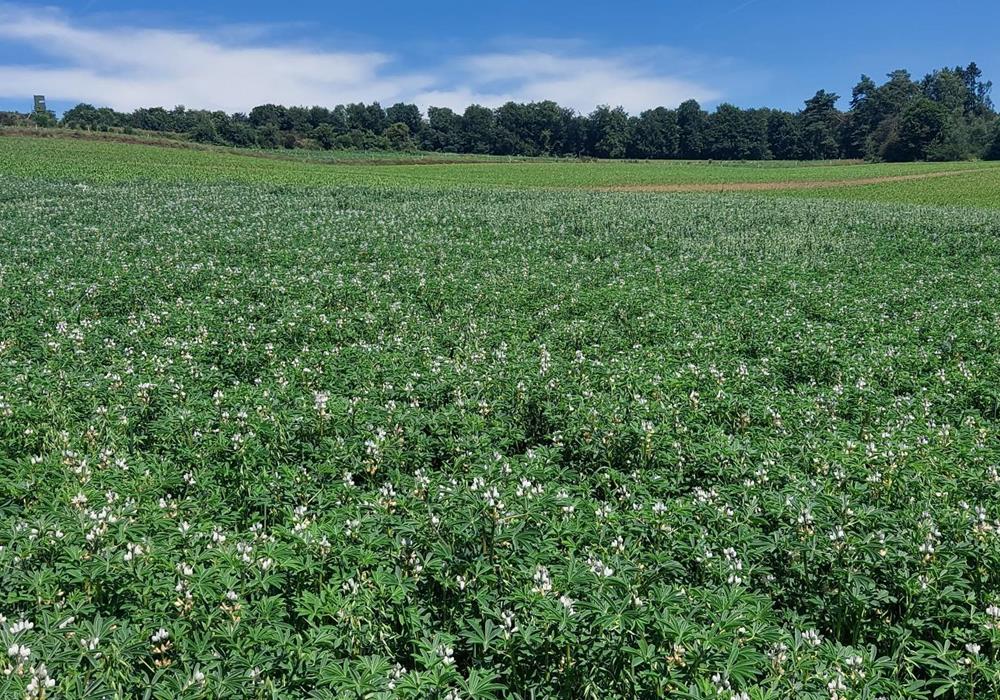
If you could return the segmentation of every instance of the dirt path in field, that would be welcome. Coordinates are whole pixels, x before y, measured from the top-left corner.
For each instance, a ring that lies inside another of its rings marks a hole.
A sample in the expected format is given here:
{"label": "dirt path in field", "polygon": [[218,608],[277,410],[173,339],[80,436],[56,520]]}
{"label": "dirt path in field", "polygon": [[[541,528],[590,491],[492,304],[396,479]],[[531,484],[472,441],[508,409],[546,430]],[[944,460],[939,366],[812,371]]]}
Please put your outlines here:
{"label": "dirt path in field", "polygon": [[869,185],[917,180],[959,175],[993,169],[994,168],[971,168],[964,170],[941,171],[904,175],[848,179],[805,181],[715,183],[653,184],[620,185],[594,188],[600,191],[623,192],[721,192],[823,189],[859,185]]}

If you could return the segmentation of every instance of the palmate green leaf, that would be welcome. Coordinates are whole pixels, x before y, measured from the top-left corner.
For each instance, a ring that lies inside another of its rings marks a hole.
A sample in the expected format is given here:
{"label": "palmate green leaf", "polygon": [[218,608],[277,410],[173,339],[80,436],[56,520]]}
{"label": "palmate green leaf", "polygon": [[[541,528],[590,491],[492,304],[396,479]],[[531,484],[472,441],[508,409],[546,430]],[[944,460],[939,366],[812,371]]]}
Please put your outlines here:
{"label": "palmate green leaf", "polygon": [[733,647],[725,664],[725,672],[730,679],[742,686],[751,682],[756,676],[759,670],[766,662],[766,657],[753,649],[744,647]]}
{"label": "palmate green leaf", "polygon": [[415,670],[407,672],[397,683],[395,689],[383,697],[419,698],[428,696],[431,691],[435,688],[434,679],[429,676],[429,674]]}
{"label": "palmate green leaf", "polygon": [[465,631],[461,634],[472,646],[481,648],[477,656],[489,658],[493,653],[489,653],[494,642],[502,637],[502,630],[497,628],[491,620],[487,619],[482,621],[472,620],[467,621]]}
{"label": "palmate green leaf", "polygon": [[632,657],[630,660],[633,667],[643,664],[650,664],[655,661],[657,651],[655,645],[648,644],[645,639],[639,639],[636,648],[626,647],[622,649]]}
{"label": "palmate green leaf", "polygon": [[463,692],[472,700],[485,700],[498,697],[498,694],[503,692],[505,688],[502,684],[497,682],[498,675],[488,671],[481,671],[474,669],[470,669],[467,678],[460,681],[460,686]]}

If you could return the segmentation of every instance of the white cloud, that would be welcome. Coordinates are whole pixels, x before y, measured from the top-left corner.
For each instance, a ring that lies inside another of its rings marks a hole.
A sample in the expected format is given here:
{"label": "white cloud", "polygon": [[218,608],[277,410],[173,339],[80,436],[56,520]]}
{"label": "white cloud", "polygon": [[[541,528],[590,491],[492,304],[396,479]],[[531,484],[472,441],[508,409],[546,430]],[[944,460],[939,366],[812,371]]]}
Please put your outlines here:
{"label": "white cloud", "polygon": [[422,71],[399,70],[400,60],[383,53],[265,44],[262,37],[248,34],[244,43],[225,42],[209,35],[177,30],[120,26],[87,26],[60,12],[0,4],[0,41],[26,46],[47,59],[41,63],[0,65],[0,97],[26,98],[35,93],[45,93],[51,101],[87,101],[125,111],[142,106],[186,104],[191,107],[243,111],[266,101],[294,106],[380,100],[384,105],[401,100],[460,109],[473,102],[493,106],[509,100],[527,101],[549,99],[586,113],[598,104],[622,105],[632,113],[653,105],[674,105],[691,97],[707,102],[720,97],[713,89],[671,76],[668,69],[638,54],[587,56],[578,44],[571,48],[553,42],[555,48],[474,54]]}
{"label": "white cloud", "polygon": [[652,106],[674,106],[690,98],[706,101],[718,99],[718,92],[693,82],[664,75],[648,59],[636,54],[606,57],[593,57],[555,54],[538,50],[521,52],[484,54],[470,58],[467,64],[469,74],[481,84],[517,85],[516,93],[521,99],[534,100],[552,99],[562,105],[573,107],[580,111],[588,111],[598,104],[620,105],[633,113]]}
{"label": "white cloud", "polygon": [[540,50],[527,50],[482,54],[465,57],[454,72],[457,85],[447,89],[436,89],[416,94],[417,103],[460,108],[472,103],[495,107],[509,100],[530,101],[551,100],[585,113],[600,104],[625,107],[628,112],[635,113],[652,106],[673,106],[692,98],[703,102],[716,100],[721,96],[718,92],[692,81],[675,78],[660,72],[651,57],[636,53],[597,57]]}
{"label": "white cloud", "polygon": [[0,91],[11,97],[43,92],[52,99],[92,101],[122,110],[141,106],[185,104],[189,106],[237,111],[265,102],[288,104],[332,104],[338,102],[395,98],[430,85],[432,79],[421,74],[383,75],[391,57],[381,53],[315,50],[292,47],[227,45],[198,34],[180,31],[125,27],[101,28],[79,28],[61,14],[16,8],[0,9],[0,39],[26,44],[52,59],[44,65],[0,66]]}
{"label": "white cloud", "polygon": [[469,86],[464,87],[431,89],[414,94],[412,101],[423,109],[431,106],[448,107],[460,113],[468,106],[474,104],[491,107],[495,107],[512,100],[519,101],[521,97],[510,94],[495,94],[480,92]]}

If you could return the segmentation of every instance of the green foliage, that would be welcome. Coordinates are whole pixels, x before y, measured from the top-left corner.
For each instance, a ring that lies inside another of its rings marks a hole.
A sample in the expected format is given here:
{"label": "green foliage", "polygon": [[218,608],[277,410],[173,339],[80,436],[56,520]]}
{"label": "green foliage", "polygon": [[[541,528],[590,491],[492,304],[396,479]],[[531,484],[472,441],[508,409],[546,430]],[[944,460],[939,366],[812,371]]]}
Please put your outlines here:
{"label": "green foliage", "polygon": [[[1000,171],[985,163],[909,164],[793,163],[785,162],[617,163],[546,160],[523,162],[508,158],[450,155],[444,158],[433,153],[363,150],[298,150],[284,153],[281,160],[274,159],[275,152],[260,152],[261,158],[248,158],[237,154],[247,152],[147,147],[139,149],[115,142],[0,137],[0,166],[7,174],[46,179],[61,178],[68,170],[83,182],[109,182],[147,180],[165,181],[273,183],[320,186],[362,181],[383,187],[416,186],[444,189],[470,186],[524,188],[548,187],[598,189],[610,187],[707,186],[775,185],[769,196],[985,207],[1000,207],[996,194]],[[850,186],[852,179],[891,179],[876,185]],[[940,173],[961,173],[961,177],[932,177]],[[914,181],[890,181],[894,178],[920,176]],[[387,166],[358,170],[358,164]],[[798,189],[815,181],[821,187]],[[110,140],[118,140],[119,134],[108,134]],[[844,183],[830,188],[831,182]]]}
{"label": "green foliage", "polygon": [[383,135],[389,150],[403,152],[413,150],[414,146],[410,133],[410,129],[405,123],[397,122],[386,128]]}
{"label": "green foliage", "polygon": [[462,120],[462,152],[481,154],[490,153],[497,138],[497,129],[496,118],[493,110],[477,105],[470,105],[464,112]]}
{"label": "green foliage", "polygon": [[[5,186],[0,196],[0,637],[0,697],[22,698],[33,679],[48,697],[283,698],[985,698],[1000,694],[1000,368],[994,360],[1000,337],[1000,229],[995,212],[714,195],[652,195],[404,185],[422,167],[338,168],[198,152],[42,139],[0,139]],[[753,166],[691,166],[687,170],[743,177]],[[816,169],[756,165],[766,175]]]}
{"label": "green foliage", "polygon": [[45,112],[33,112],[28,118],[31,123],[35,126],[43,128],[53,128],[58,126],[58,121],[55,116],[50,110]]}
{"label": "green foliage", "polygon": [[631,150],[629,155],[640,158],[664,159],[677,157],[679,145],[679,132],[676,112],[662,107],[644,111],[631,125],[632,131],[629,141]]}
{"label": "green foliage", "polygon": [[[494,109],[472,104],[460,115],[449,108],[428,107],[426,120],[415,104],[397,103],[384,110],[379,103],[304,107],[267,104],[254,107],[248,115],[162,107],[137,109],[131,115],[82,103],[64,113],[63,126],[106,132],[126,128],[187,134],[195,141],[249,147],[412,151],[416,147],[427,151],[515,156],[583,156],[603,158],[764,160],[777,159],[961,160],[979,157],[988,146],[988,124],[996,117],[990,97],[992,83],[982,80],[982,71],[973,62],[966,67],[944,68],[930,73],[917,83],[906,70],[893,71],[881,87],[865,75],[853,90],[850,108],[846,114],[837,108],[838,95],[819,90],[798,113],[769,109],[746,109],[724,103],[709,115],[695,100],[684,101],[676,110],[658,106],[631,118],[622,107],[604,105],[585,117],[550,100],[526,103],[508,102]],[[936,109],[941,115],[934,124],[927,123]],[[933,125],[935,133],[928,140],[923,133]],[[409,130],[404,138],[397,123]]]}
{"label": "green foliage", "polygon": [[789,113],[775,110],[767,113],[767,126],[768,134],[767,139],[771,155],[778,160],[800,160],[805,152],[801,122]]}
{"label": "green foliage", "polygon": [[189,133],[189,137],[194,141],[200,143],[220,143],[221,141],[214,124],[211,120],[206,118],[199,121]]}
{"label": "green foliage", "polygon": [[[415,186],[443,189],[474,187],[534,188],[539,187],[584,188],[678,185],[776,184],[778,195],[789,195],[780,186],[806,183],[932,175],[946,172],[965,173],[961,178],[941,178],[908,183],[915,193],[927,191],[942,192],[941,204],[961,195],[962,184],[974,181],[983,185],[975,190],[975,203],[990,206],[1000,204],[988,188],[995,188],[1000,171],[990,164],[963,162],[940,164],[914,163],[874,164],[767,161],[751,162],[595,162],[549,159],[520,161],[503,158],[448,156],[448,167],[428,167],[424,163],[437,163],[436,156],[416,153],[401,158],[399,154],[363,148],[365,136],[358,133],[360,146],[349,136],[333,146],[350,149],[328,153],[322,150],[254,153],[265,157],[245,157],[249,151],[147,147],[139,149],[127,144],[66,139],[0,138],[0,168],[8,174],[50,179],[65,177],[66,171],[86,182],[112,182],[145,180],[199,182],[235,182],[322,186],[361,181],[382,187]],[[869,189],[875,195],[899,185],[884,183]],[[386,161],[392,166],[358,169],[354,163],[378,164]],[[803,196],[820,196],[828,190],[801,190]],[[918,201],[908,195],[904,201]]]}
{"label": "green foliage", "polygon": [[620,107],[612,109],[608,106],[604,105],[597,108],[589,117],[589,136],[590,152],[599,157],[606,158],[623,158],[627,153],[628,148],[629,126],[627,113]]}
{"label": "green foliage", "polygon": [[1000,183],[1000,169],[993,167],[973,167],[959,176],[946,176],[915,180],[883,182],[877,185],[854,185],[846,184],[836,187],[811,190],[805,189],[794,191],[774,191],[774,196],[810,199],[826,199],[888,203],[904,203],[945,207],[1000,208],[1000,198],[997,194]]}
{"label": "green foliage", "polygon": [[942,141],[948,120],[947,113],[944,107],[926,98],[918,98],[910,103],[902,112],[880,154],[886,159],[892,161],[913,161],[926,159],[929,147]]}
{"label": "green foliage", "polygon": [[839,96],[821,89],[814,97],[807,100],[801,115],[801,135],[803,156],[808,159],[827,159],[839,157],[840,152],[838,134],[841,128],[841,116],[836,107]]}
{"label": "green foliage", "polygon": [[990,141],[983,157],[988,160],[1000,160],[1000,118],[994,120]]}
{"label": "green foliage", "polygon": [[854,89],[850,112],[845,119],[842,137],[846,154],[877,160],[909,161],[914,160],[959,160],[979,157],[986,145],[986,123],[995,116],[989,96],[991,83],[981,81],[981,72],[973,62],[967,68],[941,69],[927,75],[918,85],[907,71],[899,70],[889,74],[887,82],[879,87],[865,75]]}
{"label": "green foliage", "polygon": [[763,160],[772,157],[767,145],[768,127],[768,114],[762,110],[743,110],[730,104],[722,104],[707,120],[705,132],[706,156],[724,160]]}
{"label": "green foliage", "polygon": [[689,159],[696,159],[701,157],[705,149],[705,130],[707,115],[696,100],[688,100],[680,104],[677,111],[677,118],[679,133],[678,155],[682,158]]}
{"label": "green foliage", "polygon": [[321,124],[312,131],[312,136],[323,149],[328,150],[332,149],[336,142],[337,135],[333,128],[328,124]]}

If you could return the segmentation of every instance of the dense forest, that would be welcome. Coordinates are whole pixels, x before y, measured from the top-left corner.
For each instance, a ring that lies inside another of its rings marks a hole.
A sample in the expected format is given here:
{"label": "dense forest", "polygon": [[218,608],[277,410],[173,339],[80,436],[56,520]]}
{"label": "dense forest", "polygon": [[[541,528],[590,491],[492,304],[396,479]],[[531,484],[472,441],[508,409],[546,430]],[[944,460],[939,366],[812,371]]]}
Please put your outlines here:
{"label": "dense forest", "polygon": [[461,113],[442,107],[429,107],[425,116],[415,104],[398,103],[384,109],[379,103],[339,105],[335,107],[287,107],[270,104],[254,107],[248,114],[186,109],[143,108],[127,114],[82,103],[67,111],[57,125],[94,130],[140,130],[184,133],[195,141],[243,147],[412,150],[481,154],[538,156],[543,155],[608,158],[755,159],[799,160],[857,158],[879,161],[954,160],[984,157],[1000,160],[1000,120],[990,98],[991,82],[984,81],[981,70],[973,62],[966,67],[941,68],[916,81],[907,70],[894,71],[880,84],[864,75],[853,89],[847,111],[838,109],[839,95],[821,89],[797,112],[722,104],[709,113],[692,99],[673,109],[658,107],[633,116],[620,107],[601,106],[586,116],[547,100],[525,104],[510,102],[494,109],[472,104]]}

